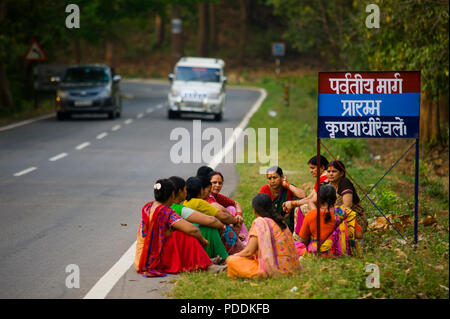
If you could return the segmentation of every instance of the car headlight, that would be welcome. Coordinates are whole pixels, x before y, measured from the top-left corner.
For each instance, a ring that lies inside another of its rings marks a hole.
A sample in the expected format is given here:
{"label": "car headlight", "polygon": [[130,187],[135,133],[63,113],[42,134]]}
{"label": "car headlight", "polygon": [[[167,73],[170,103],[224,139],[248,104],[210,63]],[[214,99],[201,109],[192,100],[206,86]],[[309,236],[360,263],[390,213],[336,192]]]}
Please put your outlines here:
{"label": "car headlight", "polygon": [[57,96],[61,98],[62,99],[64,99],[68,97],[68,93],[64,91],[60,90],[57,91]]}
{"label": "car headlight", "polygon": [[100,98],[109,98],[111,95],[111,90],[107,89],[106,89],[102,91],[101,91],[99,95]]}

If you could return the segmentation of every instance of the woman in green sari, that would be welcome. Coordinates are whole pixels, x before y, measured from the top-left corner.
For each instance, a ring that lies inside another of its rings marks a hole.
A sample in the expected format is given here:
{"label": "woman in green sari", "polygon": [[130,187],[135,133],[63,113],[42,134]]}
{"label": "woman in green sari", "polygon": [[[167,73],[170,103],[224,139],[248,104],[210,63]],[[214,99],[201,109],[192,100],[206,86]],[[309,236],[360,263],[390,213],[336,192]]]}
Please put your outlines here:
{"label": "woman in green sari", "polygon": [[293,210],[289,211],[286,214],[283,210],[283,203],[295,199],[301,199],[307,196],[306,195],[305,191],[288,182],[284,176],[281,168],[277,166],[274,166],[269,168],[266,172],[266,176],[268,181],[268,184],[263,185],[258,193],[263,193],[269,195],[272,201],[274,211],[276,212],[285,218],[285,221],[292,233],[294,230],[294,214]]}
{"label": "woman in green sari", "polygon": [[[179,216],[199,227],[201,233],[204,238],[208,240],[209,246],[203,247],[210,258],[219,263],[227,258],[228,254],[224,245],[221,239],[221,232],[223,232],[225,225],[215,217],[201,213],[183,205],[182,204],[186,198],[187,192],[185,179],[177,176],[173,176],[168,179],[175,185],[175,199],[174,204],[170,206]],[[221,258],[217,258],[218,255]]]}

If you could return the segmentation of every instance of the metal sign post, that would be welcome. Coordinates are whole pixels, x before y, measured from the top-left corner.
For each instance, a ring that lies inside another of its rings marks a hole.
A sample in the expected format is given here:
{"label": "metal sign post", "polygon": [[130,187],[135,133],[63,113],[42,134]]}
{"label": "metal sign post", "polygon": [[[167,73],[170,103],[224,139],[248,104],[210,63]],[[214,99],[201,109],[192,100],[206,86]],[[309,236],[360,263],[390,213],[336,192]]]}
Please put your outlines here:
{"label": "metal sign post", "polygon": [[[320,151],[320,138],[414,138],[416,146],[415,186],[414,237],[414,244],[417,245],[418,225],[419,145],[420,99],[420,71],[403,71],[377,72],[368,71],[364,72],[319,72],[318,119],[318,141],[317,154],[319,159]],[[366,193],[365,197],[375,206],[382,215],[386,217]],[[403,237],[389,220],[389,224]]]}
{"label": "metal sign post", "polygon": [[38,104],[37,81],[37,66],[40,60],[41,61],[47,60],[47,56],[40,45],[37,40],[33,40],[33,41],[28,49],[26,54],[24,58],[26,61],[30,61],[31,65],[32,75],[32,84],[33,92],[34,108],[36,109],[38,108]]}

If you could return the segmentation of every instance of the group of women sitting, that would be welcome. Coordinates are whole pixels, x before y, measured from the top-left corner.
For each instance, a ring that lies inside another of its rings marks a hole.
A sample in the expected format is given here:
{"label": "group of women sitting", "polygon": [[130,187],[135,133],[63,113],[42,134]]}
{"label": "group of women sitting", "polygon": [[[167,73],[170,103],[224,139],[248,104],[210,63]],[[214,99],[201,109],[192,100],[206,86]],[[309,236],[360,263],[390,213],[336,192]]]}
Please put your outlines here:
{"label": "group of women sitting", "polygon": [[[317,253],[317,242],[320,240],[320,255],[329,257],[346,255],[352,256],[358,253],[357,239],[362,238],[367,224],[367,219],[361,206],[359,198],[352,184],[345,176],[345,166],[337,160],[330,163],[322,156],[318,170],[315,156],[308,163],[313,178],[320,174],[320,206],[317,210],[317,184],[307,197],[305,191],[288,182],[279,167],[270,167],[267,172],[268,184],[264,185],[252,201],[254,219],[249,232],[244,223],[241,204],[220,193],[225,179],[222,174],[206,166],[199,167],[196,176],[186,179],[175,176],[157,181],[153,187],[155,200],[144,205],[137,238],[136,255],[134,264],[138,273],[146,277],[163,276],[187,271],[204,270],[216,272],[227,270],[229,277],[252,278],[294,273],[304,268],[299,261],[302,256]],[[317,236],[317,216],[318,210],[320,215],[320,239]]]}

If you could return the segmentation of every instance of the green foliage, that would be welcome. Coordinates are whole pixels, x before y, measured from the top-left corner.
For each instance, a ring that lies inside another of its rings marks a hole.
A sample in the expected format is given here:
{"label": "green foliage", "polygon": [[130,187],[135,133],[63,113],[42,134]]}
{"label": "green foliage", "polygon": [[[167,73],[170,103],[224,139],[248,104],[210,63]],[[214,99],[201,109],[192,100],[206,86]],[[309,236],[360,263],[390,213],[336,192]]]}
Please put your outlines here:
{"label": "green foliage", "polygon": [[380,187],[376,187],[372,192],[370,196],[374,201],[381,211],[386,214],[398,209],[400,205],[399,198],[395,192],[390,189],[388,189]]}

